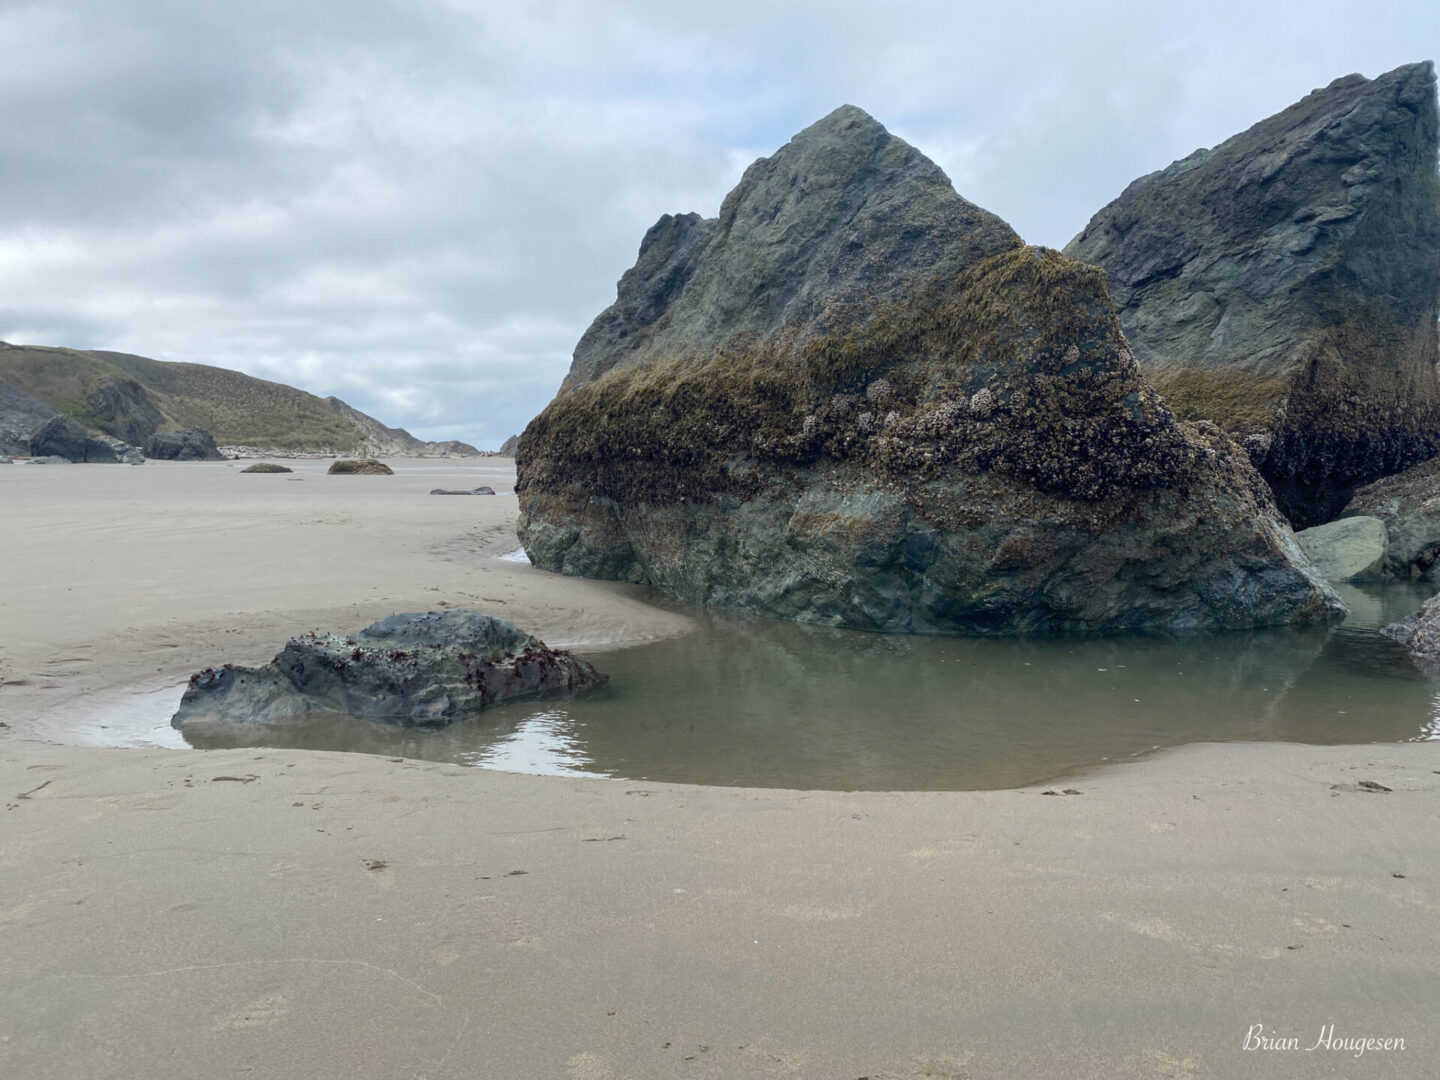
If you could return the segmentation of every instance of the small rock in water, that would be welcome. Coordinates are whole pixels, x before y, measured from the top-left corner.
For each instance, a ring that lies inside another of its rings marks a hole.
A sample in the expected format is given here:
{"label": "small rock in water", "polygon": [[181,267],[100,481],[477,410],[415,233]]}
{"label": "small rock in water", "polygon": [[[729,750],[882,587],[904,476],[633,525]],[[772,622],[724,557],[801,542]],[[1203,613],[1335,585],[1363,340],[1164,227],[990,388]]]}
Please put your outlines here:
{"label": "small rock in water", "polygon": [[495,495],[494,489],[483,485],[474,489],[462,490],[437,488],[430,491],[430,495]]}
{"label": "small rock in water", "polygon": [[171,724],[178,729],[197,722],[277,723],[310,711],[336,712],[405,727],[442,727],[499,702],[523,697],[572,693],[602,685],[608,680],[591,665],[563,650],[554,650],[504,620],[470,610],[456,609],[442,612],[392,615],[353,635],[313,632],[292,638],[271,663],[257,669],[227,665],[194,674]]}
{"label": "small rock in water", "polygon": [[270,463],[257,463],[239,471],[243,473],[271,474],[290,473],[294,471],[286,466]]}

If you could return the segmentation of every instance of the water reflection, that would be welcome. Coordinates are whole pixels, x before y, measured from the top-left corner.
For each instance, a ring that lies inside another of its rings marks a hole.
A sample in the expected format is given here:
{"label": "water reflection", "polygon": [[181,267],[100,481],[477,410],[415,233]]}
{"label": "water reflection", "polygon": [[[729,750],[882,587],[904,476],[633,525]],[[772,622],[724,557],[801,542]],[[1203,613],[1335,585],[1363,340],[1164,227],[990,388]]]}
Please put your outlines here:
{"label": "water reflection", "polygon": [[1381,588],[1343,590],[1353,615],[1342,628],[1254,632],[1187,639],[1125,638],[1082,641],[987,640],[885,636],[702,612],[698,631],[686,637],[604,655],[599,665],[612,676],[607,689],[571,700],[507,705],[435,734],[391,729],[342,716],[316,716],[286,727],[186,732],[194,746],[260,745],[361,751],[523,771],[752,786],[893,790],[1001,788],[1042,781],[1084,766],[1194,741],[1253,740],[1334,743],[1440,738],[1436,684],[1419,674],[1400,648],[1374,630],[1416,609],[1433,590],[1403,582]]}

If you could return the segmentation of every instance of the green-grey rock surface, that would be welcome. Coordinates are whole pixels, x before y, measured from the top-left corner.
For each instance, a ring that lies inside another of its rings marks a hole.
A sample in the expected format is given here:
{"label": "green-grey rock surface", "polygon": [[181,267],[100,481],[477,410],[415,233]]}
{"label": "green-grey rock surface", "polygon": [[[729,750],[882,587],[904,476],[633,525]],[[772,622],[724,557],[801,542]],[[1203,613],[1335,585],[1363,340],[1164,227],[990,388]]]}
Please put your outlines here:
{"label": "green-grey rock surface", "polygon": [[163,460],[194,461],[209,461],[224,460],[224,456],[218,449],[211,433],[201,428],[188,428],[180,431],[154,433],[144,442],[144,453],[147,458]]}
{"label": "green-grey rock surface", "polygon": [[230,665],[207,669],[192,676],[171,725],[179,729],[199,723],[278,723],[305,712],[333,712],[401,726],[439,727],[470,716],[500,701],[543,695],[572,693],[603,684],[606,678],[587,663],[562,650],[553,650],[507,621],[473,611],[458,610],[390,616],[353,635],[314,632],[292,638],[270,664],[257,669]]}
{"label": "green-grey rock surface", "polygon": [[1425,603],[1420,610],[1405,619],[1383,628],[1380,633],[1398,642],[1406,647],[1417,666],[1431,674],[1440,673],[1440,594]]}
{"label": "green-grey rock surface", "polygon": [[61,457],[73,463],[139,463],[145,459],[138,449],[112,436],[90,434],[84,426],[67,416],[55,415],[40,425],[32,434],[29,441],[29,453],[34,457]]}
{"label": "green-grey rock surface", "polygon": [[1299,543],[1321,574],[1330,582],[1366,581],[1380,578],[1386,567],[1389,540],[1385,523],[1378,518],[1366,516],[1352,516],[1301,531],[1295,534]]}
{"label": "green-grey rock surface", "polygon": [[1440,555],[1440,459],[1433,459],[1403,472],[1372,483],[1356,491],[1344,512],[1346,516],[1364,515],[1378,518],[1386,524],[1388,538],[1387,561],[1389,571],[1396,576],[1407,578],[1429,578],[1435,574]]}
{"label": "green-grey rock surface", "polygon": [[58,413],[55,409],[8,384],[0,383],[0,453],[28,455],[30,451],[30,437],[35,430]]}
{"label": "green-grey rock surface", "polygon": [[620,281],[617,300],[583,336],[562,391],[521,437],[517,458],[521,542],[534,565],[563,573],[652,584],[688,600],[797,620],[885,631],[996,634],[1239,627],[1323,619],[1344,608],[1304,555],[1245,454],[1213,425],[1181,425],[1142,378],[1097,270],[1043,249],[1027,248],[1001,220],[958,197],[935,164],[848,105],[802,132],[776,154],[751,165],[714,220],[665,216],[645,237],[637,264]]}
{"label": "green-grey rock surface", "polygon": [[1307,526],[1335,518],[1354,488],[1433,456],[1440,443],[1440,385],[1436,379],[1437,317],[1440,313],[1440,178],[1437,174],[1437,114],[1434,66],[1419,62],[1374,78],[1348,75],[1222,143],[1134,181],[1065,248],[1066,254],[1105,268],[1124,331],[1151,381],[1181,418],[1208,418],[1242,439],[1292,520]]}

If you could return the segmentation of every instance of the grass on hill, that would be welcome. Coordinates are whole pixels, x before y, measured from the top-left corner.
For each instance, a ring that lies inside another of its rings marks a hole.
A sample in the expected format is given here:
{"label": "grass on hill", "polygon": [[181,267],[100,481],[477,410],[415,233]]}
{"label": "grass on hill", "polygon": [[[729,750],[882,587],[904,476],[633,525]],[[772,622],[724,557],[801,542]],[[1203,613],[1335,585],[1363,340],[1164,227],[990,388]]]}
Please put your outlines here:
{"label": "grass on hill", "polygon": [[355,425],[320,398],[297,389],[222,368],[202,364],[165,362],[121,353],[24,346],[0,346],[0,379],[86,424],[94,424],[85,400],[106,382],[133,380],[142,385],[169,425],[177,428],[200,427],[210,431],[218,443],[347,453],[358,449],[362,437]]}

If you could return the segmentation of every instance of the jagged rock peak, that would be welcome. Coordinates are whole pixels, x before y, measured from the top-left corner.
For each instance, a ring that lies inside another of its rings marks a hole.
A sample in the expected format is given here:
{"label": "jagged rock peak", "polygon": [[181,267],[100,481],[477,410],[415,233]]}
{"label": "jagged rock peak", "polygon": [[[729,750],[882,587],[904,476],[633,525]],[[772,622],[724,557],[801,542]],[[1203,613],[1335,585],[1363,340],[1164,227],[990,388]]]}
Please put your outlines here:
{"label": "jagged rock peak", "polygon": [[935,165],[855,109],[834,113],[746,171],[715,219],[668,215],[647,233],[636,266],[621,279],[617,301],[586,331],[566,386],[522,434],[517,451],[518,535],[534,566],[563,573],[649,584],[684,599],[795,620],[885,631],[994,634],[1233,628],[1329,618],[1341,607],[1285,526],[1248,458],[1212,424],[1181,425],[1143,379],[1110,303],[1103,272],[1050,250],[1026,248],[1004,222],[958,197]]}
{"label": "jagged rock peak", "polygon": [[1440,185],[1435,71],[1426,61],[1404,66],[1373,79],[1347,75],[1209,150],[1202,150],[1133,182],[1066,247],[1066,254],[1105,268],[1125,333],[1152,380],[1180,416],[1211,419],[1244,439],[1290,517],[1306,525],[1335,516],[1354,487],[1424,459],[1440,448],[1440,385],[1435,375],[1440,294]]}
{"label": "jagged rock peak", "polygon": [[856,106],[845,105],[800,132],[776,153],[752,163],[712,220],[694,214],[664,215],[644,236],[636,264],[619,281],[616,302],[598,317],[579,342],[565,388],[575,389],[622,363],[646,356],[680,357],[708,353],[740,338],[786,331],[802,336],[815,332],[835,308],[893,300],[925,274],[954,273],[1022,243],[1006,222],[958,196],[941,168]]}

